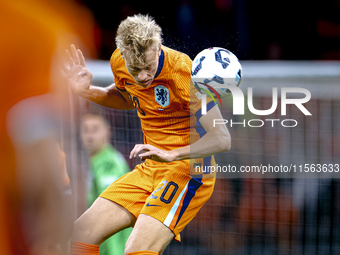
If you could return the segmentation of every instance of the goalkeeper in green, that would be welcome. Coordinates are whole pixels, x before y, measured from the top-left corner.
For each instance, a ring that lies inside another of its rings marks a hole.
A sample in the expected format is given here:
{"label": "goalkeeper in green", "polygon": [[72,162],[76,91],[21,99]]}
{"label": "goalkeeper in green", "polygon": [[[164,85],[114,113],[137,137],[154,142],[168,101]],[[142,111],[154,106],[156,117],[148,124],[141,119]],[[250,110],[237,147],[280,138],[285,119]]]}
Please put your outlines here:
{"label": "goalkeeper in green", "polygon": [[[122,154],[110,145],[110,126],[103,116],[96,114],[86,114],[82,117],[81,126],[81,139],[86,150],[90,157],[90,170],[88,174],[89,178],[88,177],[87,193],[88,207],[90,207],[97,198],[106,188],[106,187],[126,173],[130,171],[130,169]],[[100,255],[123,255],[126,242],[133,228],[128,228],[114,235],[103,243],[100,248]]]}

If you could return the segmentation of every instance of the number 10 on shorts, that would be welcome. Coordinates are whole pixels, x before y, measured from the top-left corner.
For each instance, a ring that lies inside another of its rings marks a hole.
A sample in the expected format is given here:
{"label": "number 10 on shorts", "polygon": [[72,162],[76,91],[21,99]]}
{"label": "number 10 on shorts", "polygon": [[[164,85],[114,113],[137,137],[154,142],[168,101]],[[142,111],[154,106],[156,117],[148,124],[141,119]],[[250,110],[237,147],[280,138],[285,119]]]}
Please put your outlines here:
{"label": "number 10 on shorts", "polygon": [[[159,188],[158,188],[151,193],[150,198],[154,199],[158,199],[158,195],[154,195],[159,191],[163,189],[164,189],[161,195],[160,194],[160,199],[163,203],[167,204],[171,203],[171,202],[179,188],[177,183],[173,182],[172,181],[168,182],[165,180],[164,180],[159,184]],[[147,206],[151,206],[150,202],[149,204],[148,202]]]}

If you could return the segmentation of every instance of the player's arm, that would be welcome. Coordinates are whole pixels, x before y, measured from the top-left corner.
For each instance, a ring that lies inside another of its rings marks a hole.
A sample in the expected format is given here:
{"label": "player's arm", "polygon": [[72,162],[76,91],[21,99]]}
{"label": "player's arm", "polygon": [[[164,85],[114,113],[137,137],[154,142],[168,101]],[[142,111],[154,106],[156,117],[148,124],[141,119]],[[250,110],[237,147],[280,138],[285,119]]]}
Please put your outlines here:
{"label": "player's arm", "polygon": [[[199,158],[210,156],[219,153],[229,151],[231,147],[231,138],[228,130],[225,125],[214,125],[214,119],[223,119],[223,118],[218,107],[216,106],[208,110],[207,114],[202,116],[199,120],[201,124],[207,133],[201,138],[193,144],[177,149],[170,151],[165,151],[148,144],[144,145],[140,144],[135,146],[135,147],[130,154],[130,158],[139,156],[143,159],[149,157],[157,161],[161,161],[168,162],[179,160]],[[143,150],[147,151],[146,152],[139,154]]]}
{"label": "player's arm", "polygon": [[80,92],[79,95],[84,98],[103,106],[110,108],[121,110],[130,110],[135,109],[135,108],[126,91],[119,91],[114,83],[112,85],[105,87],[101,87],[90,85],[90,87]]}
{"label": "player's arm", "polygon": [[214,127],[214,119],[223,119],[223,118],[217,105],[216,105],[208,111],[207,114],[202,116],[199,120],[202,126],[206,131],[207,133],[201,138],[196,142],[190,145],[171,151],[170,153],[173,160],[178,160],[200,158],[210,156],[218,153],[225,152],[229,151],[231,147],[231,139],[230,134],[225,124],[216,124]]}
{"label": "player's arm", "polygon": [[68,57],[68,62],[69,68],[65,68],[63,69],[66,75],[67,75],[68,83],[74,93],[84,98],[106,107],[123,110],[130,110],[134,109],[133,103],[130,100],[127,92],[120,92],[114,84],[104,88],[92,85],[91,84],[93,74],[86,68],[85,59],[81,51],[76,49],[72,43],[71,47],[71,51],[65,50]]}

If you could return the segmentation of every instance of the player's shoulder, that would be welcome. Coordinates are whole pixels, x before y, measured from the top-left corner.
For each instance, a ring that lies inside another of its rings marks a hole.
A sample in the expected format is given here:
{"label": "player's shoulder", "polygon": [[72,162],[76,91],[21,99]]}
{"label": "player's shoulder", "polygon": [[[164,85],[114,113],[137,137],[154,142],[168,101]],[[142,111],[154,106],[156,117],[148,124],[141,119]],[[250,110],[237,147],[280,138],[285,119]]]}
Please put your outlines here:
{"label": "player's shoulder", "polygon": [[120,59],[120,58],[122,59],[120,50],[117,48],[112,54],[110,60],[111,64],[113,61],[116,61]]}
{"label": "player's shoulder", "polygon": [[96,158],[102,160],[112,160],[112,156],[114,153],[112,148],[109,144],[105,144],[101,149],[93,158]]}
{"label": "player's shoulder", "polygon": [[121,53],[119,49],[116,49],[112,54],[110,60],[110,65],[113,72],[114,72],[120,69],[125,68],[125,62],[123,58],[122,57]]}
{"label": "player's shoulder", "polygon": [[163,45],[162,46],[162,50],[164,51],[165,57],[167,60],[170,66],[190,65],[191,67],[192,61],[188,55],[184,53],[170,48]]}

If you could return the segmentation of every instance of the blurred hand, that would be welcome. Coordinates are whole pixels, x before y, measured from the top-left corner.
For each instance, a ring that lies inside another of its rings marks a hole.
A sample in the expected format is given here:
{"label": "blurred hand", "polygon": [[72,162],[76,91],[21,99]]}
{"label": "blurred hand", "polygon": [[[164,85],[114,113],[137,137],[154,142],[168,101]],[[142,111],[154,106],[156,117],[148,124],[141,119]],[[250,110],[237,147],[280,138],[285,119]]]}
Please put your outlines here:
{"label": "blurred hand", "polygon": [[90,87],[93,75],[90,71],[86,68],[85,59],[80,49],[76,49],[76,48],[72,43],[71,48],[71,53],[69,50],[65,50],[68,59],[66,64],[70,65],[69,66],[68,68],[64,66],[63,70],[65,73],[67,77],[68,83],[71,88],[75,94],[79,94],[83,92],[88,89]]}

